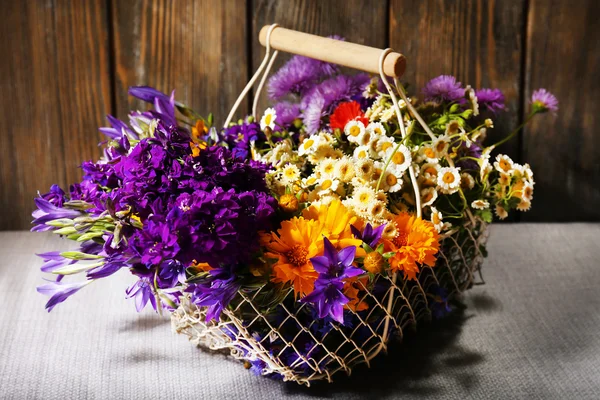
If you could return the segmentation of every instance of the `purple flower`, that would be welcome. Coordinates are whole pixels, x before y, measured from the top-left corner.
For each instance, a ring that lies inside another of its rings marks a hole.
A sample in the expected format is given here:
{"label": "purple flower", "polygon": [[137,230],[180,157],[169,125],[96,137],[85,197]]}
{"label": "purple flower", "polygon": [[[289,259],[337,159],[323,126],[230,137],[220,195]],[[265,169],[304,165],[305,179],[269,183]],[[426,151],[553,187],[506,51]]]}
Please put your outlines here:
{"label": "purple flower", "polygon": [[351,246],[347,247],[338,252],[328,238],[324,238],[324,256],[318,256],[310,259],[316,272],[319,272],[319,276],[315,282],[314,290],[300,301],[305,302],[312,303],[316,306],[320,319],[329,315],[338,322],[343,323],[343,306],[350,301],[342,292],[344,285],[344,279],[358,276],[364,272],[360,269],[352,266],[356,251],[356,246]]}
{"label": "purple flower", "polygon": [[221,135],[231,151],[234,157],[244,160],[249,158],[251,143],[261,140],[265,140],[264,134],[260,129],[260,125],[255,122],[249,123],[245,121],[240,125],[234,125],[224,129]]}
{"label": "purple flower", "polygon": [[422,90],[424,96],[426,101],[432,101],[440,103],[445,101],[450,102],[458,101],[464,97],[465,90],[460,82],[457,82],[455,77],[448,75],[441,75],[429,81]]}
{"label": "purple flower", "polygon": [[126,123],[110,115],[107,115],[107,118],[112,127],[102,127],[98,130],[107,136],[111,139],[119,139],[128,135],[134,139],[138,139],[139,137],[133,130],[128,127]]}
{"label": "purple flower", "polygon": [[149,103],[154,103],[155,98],[160,98],[165,102],[169,102],[169,96],[162,92],[154,88],[147,86],[134,86],[129,88],[128,93],[132,96],[142,100]]}
{"label": "purple flower", "polygon": [[541,88],[536,90],[532,93],[531,101],[533,112],[538,112],[543,113],[549,111],[555,115],[558,110],[558,105],[559,103],[556,97],[551,93],[545,89]]}
{"label": "purple flower", "polygon": [[386,224],[379,225],[375,230],[370,223],[367,223],[362,233],[356,228],[352,224],[350,227],[352,232],[356,238],[361,240],[374,250],[376,246],[380,239],[385,228]]}
{"label": "purple flower", "polygon": [[38,209],[31,214],[35,218],[31,223],[35,225],[31,230],[36,232],[56,229],[53,227],[45,224],[51,221],[62,218],[71,219],[81,216],[81,212],[56,206],[49,201],[42,198],[33,199]]}
{"label": "purple flower", "polygon": [[191,293],[191,301],[198,306],[207,307],[206,320],[218,320],[223,309],[229,305],[241,287],[235,273],[236,265],[229,264],[221,267],[212,269],[209,273],[209,276],[202,280],[189,286],[185,291]]}
{"label": "purple flower", "polygon": [[157,309],[156,304],[156,299],[153,292],[152,286],[148,278],[141,278],[125,291],[128,298],[134,298],[136,310],[138,312],[142,311],[148,302],[150,302],[155,311]]}
{"label": "purple flower", "polygon": [[500,111],[506,111],[505,98],[501,90],[497,89],[489,89],[485,88],[476,91],[476,96],[478,100],[479,107],[484,110],[488,110],[495,114],[496,114]]}
{"label": "purple flower", "polygon": [[293,94],[302,95],[318,81],[337,72],[337,66],[317,60],[297,55],[295,55],[269,79],[267,90],[270,98],[274,100],[277,100],[289,94]]}
{"label": "purple flower", "polygon": [[283,101],[278,103],[274,106],[277,116],[276,123],[280,128],[286,129],[290,127],[297,118],[300,118],[300,105],[287,102]]}
{"label": "purple flower", "polygon": [[45,307],[49,313],[58,304],[62,302],[88,284],[92,282],[92,280],[72,283],[56,282],[52,282],[38,287],[37,291],[42,294],[49,296],[51,297],[46,304]]}
{"label": "purple flower", "polygon": [[336,106],[343,101],[348,101],[362,92],[370,80],[368,74],[359,74],[352,77],[343,75],[339,75],[324,81],[310,90],[302,99],[300,107],[303,112],[303,118],[306,129],[309,134],[315,134],[323,125],[323,118],[332,113]]}

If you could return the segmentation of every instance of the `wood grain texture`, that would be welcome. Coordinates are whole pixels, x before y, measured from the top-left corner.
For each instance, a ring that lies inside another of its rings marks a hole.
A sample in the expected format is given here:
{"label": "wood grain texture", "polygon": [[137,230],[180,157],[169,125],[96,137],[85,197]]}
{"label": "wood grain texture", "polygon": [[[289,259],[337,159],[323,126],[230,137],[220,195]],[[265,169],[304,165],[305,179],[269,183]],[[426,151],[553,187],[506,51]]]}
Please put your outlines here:
{"label": "wood grain texture", "polygon": [[544,87],[553,92],[559,99],[560,107],[558,114],[555,118],[546,115],[538,116],[526,130],[523,143],[523,158],[529,162],[534,170],[536,183],[532,210],[524,215],[526,221],[600,221],[600,142],[598,105],[600,101],[600,81],[597,76],[600,69],[600,2],[594,0],[562,1],[532,0],[528,20],[527,51],[527,66],[525,92],[528,97],[537,88]]}
{"label": "wood grain texture", "polygon": [[[348,41],[369,46],[383,48],[387,47],[387,21],[388,9],[386,1],[371,1],[367,3],[361,0],[251,0],[252,32],[251,41],[253,73],[257,68],[265,55],[265,49],[258,41],[258,35],[261,28],[265,25],[276,23],[283,27],[322,36],[337,35],[342,36]],[[272,70],[276,71],[291,55],[282,52]],[[258,109],[258,114],[268,105],[266,90],[262,94]]]}
{"label": "wood grain texture", "polygon": [[[509,111],[495,120],[495,129],[489,131],[488,143],[493,143],[504,136],[501,132],[508,132],[519,124],[522,73],[523,29],[525,20],[524,9],[524,0],[390,0],[390,46],[407,57],[407,71],[403,79],[410,84],[411,93],[416,94],[430,79],[443,74],[455,75],[464,85],[469,84],[476,88],[500,88],[505,94]],[[499,151],[518,159],[518,140],[514,140],[500,147]]]}
{"label": "wood grain texture", "polygon": [[213,112],[217,123],[223,121],[236,98],[248,80],[246,2],[237,0],[163,0],[159,1],[147,0],[124,1],[112,0],[112,12],[114,27],[117,114],[124,118],[130,109],[145,109],[145,104],[127,96],[127,87],[135,85],[146,85],[155,87],[167,93],[174,89],[178,100],[190,106],[203,115]]}
{"label": "wood grain texture", "polygon": [[4,59],[0,64],[0,81],[1,93],[0,118],[3,122],[0,139],[0,229],[29,229],[34,198],[38,190],[46,192],[52,183],[58,183],[64,188],[80,178],[79,164],[84,160],[98,158],[100,154],[97,145],[101,137],[97,130],[110,108],[110,89],[106,5],[104,1],[49,1],[2,2],[3,21],[0,25],[0,46]]}

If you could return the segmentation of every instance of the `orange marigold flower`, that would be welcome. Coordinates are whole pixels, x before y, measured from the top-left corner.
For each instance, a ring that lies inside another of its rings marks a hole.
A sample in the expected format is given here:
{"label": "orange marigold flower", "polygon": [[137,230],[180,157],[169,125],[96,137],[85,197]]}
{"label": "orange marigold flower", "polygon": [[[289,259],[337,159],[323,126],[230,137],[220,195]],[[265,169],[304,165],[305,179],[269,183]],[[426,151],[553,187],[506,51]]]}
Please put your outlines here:
{"label": "orange marigold flower", "polygon": [[357,246],[357,255],[365,253],[360,247],[362,241],[354,238],[350,229],[350,223],[357,219],[342,204],[338,199],[327,206],[317,207],[311,207],[305,210],[304,215],[282,222],[281,228],[274,232],[261,234],[261,244],[266,250],[265,255],[276,260],[273,266],[273,282],[292,283],[296,295],[304,296],[313,291],[315,281],[318,276],[309,258],[323,255],[323,238],[327,237],[338,248]]}
{"label": "orange marigold flower", "polygon": [[360,292],[363,291],[366,286],[368,281],[368,277],[364,276],[365,277],[354,277],[345,282],[343,291],[344,295],[351,300],[344,306],[347,308],[355,312],[362,311],[368,309],[369,305],[365,301],[361,301],[359,297]]}
{"label": "orange marigold flower", "polygon": [[407,213],[402,213],[397,215],[394,219],[398,234],[392,239],[384,239],[385,250],[395,252],[395,255],[388,260],[392,271],[403,271],[406,277],[414,280],[419,270],[419,264],[425,264],[432,267],[436,264],[436,255],[439,250],[439,235],[432,223]]}

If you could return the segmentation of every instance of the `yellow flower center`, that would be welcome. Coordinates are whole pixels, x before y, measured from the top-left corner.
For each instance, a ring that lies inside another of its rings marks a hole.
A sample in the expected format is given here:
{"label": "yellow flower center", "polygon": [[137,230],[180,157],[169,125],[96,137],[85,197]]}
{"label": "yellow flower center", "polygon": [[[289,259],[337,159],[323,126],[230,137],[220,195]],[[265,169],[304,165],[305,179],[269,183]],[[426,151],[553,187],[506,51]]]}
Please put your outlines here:
{"label": "yellow flower center", "polygon": [[355,125],[349,129],[349,134],[354,137],[358,136],[360,133],[360,127],[359,127]]}
{"label": "yellow flower center", "polygon": [[402,247],[408,244],[408,236],[406,233],[402,232],[401,232],[393,239],[393,243],[398,247]]}
{"label": "yellow flower center", "polygon": [[285,211],[288,212],[294,212],[298,210],[298,200],[295,195],[289,194],[284,194],[284,195],[280,197],[279,202],[280,207]]}
{"label": "yellow flower center", "polygon": [[361,193],[359,197],[359,202],[364,204],[369,202],[371,199],[370,195],[367,193]]}
{"label": "yellow flower center", "polygon": [[315,184],[316,180],[316,178],[315,177],[311,177],[306,180],[306,184],[309,186]]}
{"label": "yellow flower center", "polygon": [[296,175],[295,171],[292,169],[287,169],[284,174],[285,174],[286,177],[290,178],[294,178]]}
{"label": "yellow flower center", "polygon": [[373,131],[378,134],[381,134],[382,132],[381,128],[379,127],[375,127]]}
{"label": "yellow flower center", "polygon": [[305,265],[307,261],[308,250],[302,245],[294,245],[289,251],[285,253],[289,263],[297,267]]}
{"label": "yellow flower center", "polygon": [[384,142],[381,146],[381,150],[384,152],[388,149],[392,147],[393,146],[392,143],[386,142]]}
{"label": "yellow flower center", "polygon": [[332,181],[330,180],[326,180],[321,184],[321,188],[324,190],[325,190],[329,189],[332,185]]}
{"label": "yellow flower center", "polygon": [[304,144],[303,147],[305,150],[310,148],[314,143],[314,140],[312,139],[307,140]]}
{"label": "yellow flower center", "polygon": [[436,225],[440,223],[441,221],[439,217],[439,214],[438,213],[434,213],[432,216],[432,222]]}
{"label": "yellow flower center", "polygon": [[358,158],[366,158],[367,156],[366,152],[365,150],[361,150],[358,154]]}
{"label": "yellow flower center", "polygon": [[446,172],[442,178],[445,183],[450,184],[454,182],[455,181],[455,177],[453,173],[451,172]]}
{"label": "yellow flower center", "polygon": [[510,169],[510,164],[507,160],[501,159],[499,163],[500,168],[505,171],[509,171]]}
{"label": "yellow flower center", "polygon": [[324,172],[328,174],[333,172],[334,168],[334,165],[332,164],[327,164],[324,169]]}
{"label": "yellow flower center", "polygon": [[442,141],[441,141],[437,143],[436,148],[437,151],[440,152],[444,151],[444,150],[446,146],[446,142]]}
{"label": "yellow flower center", "polygon": [[395,164],[400,165],[404,163],[406,159],[403,153],[401,152],[396,152],[393,157],[392,160]]}
{"label": "yellow flower center", "polygon": [[435,154],[432,148],[427,148],[424,150],[424,154],[429,158],[435,158]]}
{"label": "yellow flower center", "polygon": [[370,135],[371,137],[370,133],[366,132],[368,133],[365,133],[362,139],[363,144],[364,143],[368,143],[370,140]]}
{"label": "yellow flower center", "polygon": [[426,203],[430,201],[433,197],[433,196],[432,192],[428,192],[423,198],[423,202]]}
{"label": "yellow flower center", "polygon": [[367,164],[364,164],[361,166],[361,170],[362,174],[367,175],[371,173],[372,172],[372,168],[371,165]]}
{"label": "yellow flower center", "polygon": [[391,174],[388,174],[386,178],[386,182],[389,186],[393,186],[396,185],[398,180],[397,179],[395,175]]}
{"label": "yellow flower center", "polygon": [[437,176],[437,169],[433,167],[427,167],[424,172],[429,174],[433,176]]}
{"label": "yellow flower center", "polygon": [[272,120],[272,116],[271,114],[267,114],[265,117],[265,123],[266,125],[270,125]]}

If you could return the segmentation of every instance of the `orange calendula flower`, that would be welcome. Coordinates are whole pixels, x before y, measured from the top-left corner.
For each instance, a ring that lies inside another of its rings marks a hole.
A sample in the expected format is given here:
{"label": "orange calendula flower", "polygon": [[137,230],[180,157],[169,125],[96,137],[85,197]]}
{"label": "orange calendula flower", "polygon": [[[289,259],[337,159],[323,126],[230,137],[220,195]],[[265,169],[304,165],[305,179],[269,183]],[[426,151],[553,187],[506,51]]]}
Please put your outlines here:
{"label": "orange calendula flower", "polygon": [[357,256],[365,251],[361,247],[362,241],[354,238],[349,225],[357,219],[344,207],[340,201],[336,200],[327,206],[317,207],[311,207],[305,211],[303,216],[297,217],[282,222],[281,227],[277,232],[263,233],[261,237],[261,243],[266,249],[266,257],[276,259],[273,269],[272,281],[277,282],[292,283],[296,295],[304,296],[313,291],[314,283],[318,276],[309,258],[323,255],[323,238],[326,237],[339,249],[351,246],[357,246]]}
{"label": "orange calendula flower", "polygon": [[419,270],[419,264],[425,264],[432,267],[435,265],[436,260],[435,256],[439,250],[439,235],[432,223],[407,213],[401,213],[394,218],[394,222],[397,228],[397,235],[392,239],[384,239],[385,250],[396,253],[388,260],[392,271],[403,271],[406,277],[414,280]]}
{"label": "orange calendula flower", "polygon": [[207,148],[207,143],[199,138],[203,137],[208,131],[208,129],[202,120],[197,120],[195,126],[192,127],[192,141],[190,141],[190,149],[191,147],[193,157],[199,156],[201,151]]}
{"label": "orange calendula flower", "polygon": [[364,296],[364,291],[368,281],[369,277],[363,276],[365,277],[354,277],[345,282],[343,291],[344,295],[351,300],[344,306],[351,310],[356,312],[365,310],[369,308],[369,306],[366,302],[361,300],[358,296]]}

